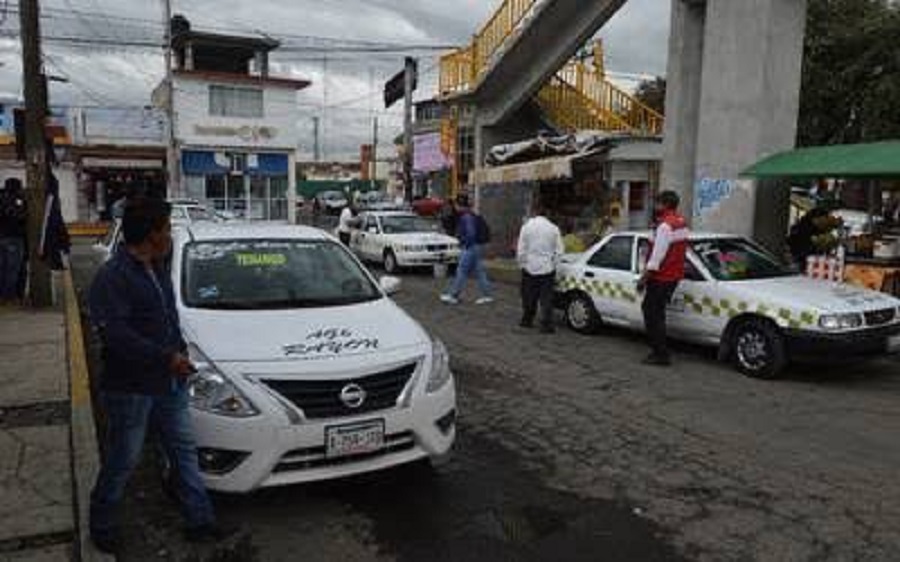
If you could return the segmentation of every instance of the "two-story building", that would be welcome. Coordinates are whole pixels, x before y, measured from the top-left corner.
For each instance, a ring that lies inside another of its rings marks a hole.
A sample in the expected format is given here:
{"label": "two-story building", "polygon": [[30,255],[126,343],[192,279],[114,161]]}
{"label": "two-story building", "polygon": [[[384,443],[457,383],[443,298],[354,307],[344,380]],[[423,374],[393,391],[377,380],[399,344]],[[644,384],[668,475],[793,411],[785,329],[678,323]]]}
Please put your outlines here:
{"label": "two-story building", "polygon": [[[275,77],[269,74],[268,54],[280,45],[274,39],[235,36],[193,31],[185,18],[177,16],[172,20],[174,64],[172,83],[173,128],[180,155],[181,184],[169,193],[204,201],[215,208],[248,218],[266,220],[295,220],[296,177],[295,168],[299,131],[296,124],[301,117],[295,94],[310,85],[310,81]],[[164,82],[154,91],[154,103],[164,107],[168,90]]]}

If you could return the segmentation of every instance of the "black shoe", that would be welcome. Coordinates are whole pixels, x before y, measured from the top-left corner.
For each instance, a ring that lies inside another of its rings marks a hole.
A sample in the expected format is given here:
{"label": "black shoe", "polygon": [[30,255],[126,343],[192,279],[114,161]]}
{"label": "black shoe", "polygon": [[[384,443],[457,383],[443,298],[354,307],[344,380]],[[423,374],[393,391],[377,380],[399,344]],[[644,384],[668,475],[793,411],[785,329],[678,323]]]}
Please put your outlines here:
{"label": "black shoe", "polygon": [[239,529],[234,526],[230,526],[217,523],[215,524],[209,524],[193,527],[189,527],[185,529],[185,538],[188,542],[197,543],[211,543],[225,540],[231,537],[237,533]]}
{"label": "black shoe", "polygon": [[114,555],[118,553],[122,542],[119,540],[118,535],[112,534],[91,534],[90,538],[92,543],[96,549],[103,553]]}
{"label": "black shoe", "polygon": [[671,361],[670,357],[666,355],[662,355],[651,353],[641,362],[646,365],[661,366],[671,366]]}
{"label": "black shoe", "polygon": [[551,326],[542,326],[540,329],[540,333],[548,334],[552,334],[556,332],[556,331],[555,327]]}

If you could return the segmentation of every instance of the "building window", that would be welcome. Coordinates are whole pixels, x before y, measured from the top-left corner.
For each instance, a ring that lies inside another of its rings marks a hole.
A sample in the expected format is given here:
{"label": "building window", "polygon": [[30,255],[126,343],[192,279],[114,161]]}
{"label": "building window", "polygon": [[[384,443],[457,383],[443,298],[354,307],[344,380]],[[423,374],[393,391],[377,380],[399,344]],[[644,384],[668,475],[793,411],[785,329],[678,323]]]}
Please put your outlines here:
{"label": "building window", "polygon": [[259,89],[216,85],[209,85],[209,115],[216,116],[251,118],[260,118],[264,117],[263,100],[263,91]]}

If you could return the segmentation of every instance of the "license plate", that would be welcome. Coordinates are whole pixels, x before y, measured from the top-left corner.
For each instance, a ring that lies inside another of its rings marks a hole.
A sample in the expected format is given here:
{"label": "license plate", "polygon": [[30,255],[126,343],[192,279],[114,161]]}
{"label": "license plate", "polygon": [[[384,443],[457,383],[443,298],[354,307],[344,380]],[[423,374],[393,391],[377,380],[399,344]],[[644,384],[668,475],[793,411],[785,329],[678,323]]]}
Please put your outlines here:
{"label": "license plate", "polygon": [[890,353],[895,353],[900,352],[900,335],[896,335],[888,337],[887,344],[887,351]]}
{"label": "license plate", "polygon": [[373,421],[337,426],[327,427],[325,431],[326,449],[326,457],[331,458],[364,454],[378,451],[384,447],[384,420]]}

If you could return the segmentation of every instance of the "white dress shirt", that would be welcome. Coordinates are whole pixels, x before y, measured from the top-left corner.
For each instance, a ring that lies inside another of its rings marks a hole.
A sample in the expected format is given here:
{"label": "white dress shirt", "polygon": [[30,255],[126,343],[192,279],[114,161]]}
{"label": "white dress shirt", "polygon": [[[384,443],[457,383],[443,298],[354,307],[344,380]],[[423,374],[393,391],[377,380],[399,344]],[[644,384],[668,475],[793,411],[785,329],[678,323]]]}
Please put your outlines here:
{"label": "white dress shirt", "polygon": [[351,233],[351,225],[353,221],[354,217],[352,212],[349,206],[343,209],[339,217],[338,232],[343,233]]}
{"label": "white dress shirt", "polygon": [[554,272],[564,251],[564,245],[559,228],[543,216],[537,216],[528,220],[521,228],[518,240],[517,259],[519,266],[531,275],[546,275]]}

